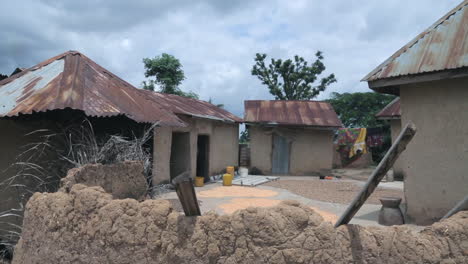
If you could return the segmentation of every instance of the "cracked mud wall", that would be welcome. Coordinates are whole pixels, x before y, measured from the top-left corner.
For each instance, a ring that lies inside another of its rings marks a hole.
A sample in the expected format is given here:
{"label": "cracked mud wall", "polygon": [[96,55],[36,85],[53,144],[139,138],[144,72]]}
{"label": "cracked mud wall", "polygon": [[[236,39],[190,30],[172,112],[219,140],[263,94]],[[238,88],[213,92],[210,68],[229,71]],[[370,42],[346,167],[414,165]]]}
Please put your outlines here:
{"label": "cracked mud wall", "polygon": [[66,177],[61,180],[61,191],[69,191],[74,184],[82,184],[88,186],[99,186],[112,195],[115,199],[134,198],[132,199],[142,200],[146,197],[148,186],[146,179],[144,175],[144,170],[142,162],[132,161],[127,161],[119,163],[105,165],[99,164],[88,164],[78,168],[74,168],[69,170]]}
{"label": "cracked mud wall", "polygon": [[418,233],[403,227],[364,227],[351,225],[334,228],[311,209],[291,200],[274,207],[240,210],[231,215],[206,214],[200,217],[188,218],[174,211],[168,201],[160,200],[148,200],[141,202],[131,199],[115,200],[100,187],[88,187],[79,184],[73,186],[69,193],[35,193],[27,205],[22,237],[16,248],[13,263],[206,263],[414,263],[466,263],[468,259],[468,212],[462,212],[447,220],[435,224]]}

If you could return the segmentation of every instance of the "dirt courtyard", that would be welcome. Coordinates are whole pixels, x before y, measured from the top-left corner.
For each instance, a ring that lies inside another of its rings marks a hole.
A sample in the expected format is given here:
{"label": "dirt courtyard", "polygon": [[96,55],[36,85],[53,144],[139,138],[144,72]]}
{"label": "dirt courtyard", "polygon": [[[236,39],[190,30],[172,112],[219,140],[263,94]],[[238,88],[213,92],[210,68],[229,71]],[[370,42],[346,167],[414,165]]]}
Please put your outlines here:
{"label": "dirt courtyard", "polygon": [[[281,179],[277,181],[266,183],[265,186],[269,186],[284,189],[307,198],[327,202],[344,204],[348,204],[353,200],[356,195],[362,188],[361,186],[350,181],[330,180],[308,179],[310,180],[288,180],[286,176],[285,179]],[[393,197],[404,198],[403,190],[382,188],[377,188],[371,196],[367,199],[366,204],[372,204],[381,205],[379,199],[383,197]]]}
{"label": "dirt courtyard", "polygon": [[[196,191],[202,213],[214,211],[220,214],[231,214],[238,210],[250,207],[270,207],[278,205],[283,200],[296,200],[313,209],[323,217],[326,221],[335,222],[362,188],[365,183],[365,174],[370,175],[369,171],[353,171],[347,172],[341,171],[341,179],[323,180],[313,176],[282,176],[278,180],[252,187],[242,186],[223,186],[219,182],[207,184],[203,187],[196,187]],[[367,225],[377,225],[378,212],[382,206],[378,198],[387,197],[396,197],[403,198],[403,182],[382,182],[356,215],[351,223]],[[169,200],[178,211],[183,212],[175,192],[162,195],[159,199]],[[353,176],[357,174],[362,174],[357,178]],[[348,173],[354,177],[347,177]]]}

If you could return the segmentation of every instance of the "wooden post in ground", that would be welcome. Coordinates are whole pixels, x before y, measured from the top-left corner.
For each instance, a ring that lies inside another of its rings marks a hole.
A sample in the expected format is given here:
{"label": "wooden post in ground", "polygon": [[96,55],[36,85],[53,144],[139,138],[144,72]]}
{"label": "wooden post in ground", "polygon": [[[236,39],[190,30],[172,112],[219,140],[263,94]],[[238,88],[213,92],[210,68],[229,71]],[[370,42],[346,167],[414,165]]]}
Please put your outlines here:
{"label": "wooden post in ground", "polygon": [[337,227],[344,224],[348,224],[367,199],[372,193],[380,182],[385,176],[389,169],[391,168],[398,157],[406,148],[407,144],[411,141],[416,132],[416,128],[414,124],[410,122],[410,123],[406,125],[381,161],[371,175],[363,188],[360,192],[355,198],[337,222],[336,221],[335,227]]}
{"label": "wooden post in ground", "polygon": [[201,213],[195,191],[192,178],[190,176],[190,172],[186,171],[173,179],[172,182],[175,187],[177,194],[186,216],[200,216]]}

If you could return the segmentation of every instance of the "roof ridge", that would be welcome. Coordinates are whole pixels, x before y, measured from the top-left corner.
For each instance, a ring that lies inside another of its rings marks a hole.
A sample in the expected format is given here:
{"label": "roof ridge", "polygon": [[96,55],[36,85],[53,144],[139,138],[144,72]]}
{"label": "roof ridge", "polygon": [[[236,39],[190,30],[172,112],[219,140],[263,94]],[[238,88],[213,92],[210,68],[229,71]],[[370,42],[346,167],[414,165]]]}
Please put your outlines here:
{"label": "roof ridge", "polygon": [[429,26],[429,27],[412,39],[406,44],[383,62],[376,67],[376,68],[361,79],[361,81],[366,81],[370,78],[375,75],[379,72],[392,61],[398,58],[408,51],[411,48],[424,38],[431,33],[442,24],[458,12],[459,12],[468,5],[468,0],[465,0],[459,4],[454,8],[444,15],[434,23]]}

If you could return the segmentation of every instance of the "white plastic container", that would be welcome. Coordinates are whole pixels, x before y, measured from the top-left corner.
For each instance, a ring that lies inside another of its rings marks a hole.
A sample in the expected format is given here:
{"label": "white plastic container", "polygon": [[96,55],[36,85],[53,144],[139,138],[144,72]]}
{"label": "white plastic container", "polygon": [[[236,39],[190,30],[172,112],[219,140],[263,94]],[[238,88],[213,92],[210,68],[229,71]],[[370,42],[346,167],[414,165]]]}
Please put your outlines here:
{"label": "white plastic container", "polygon": [[248,168],[242,167],[239,168],[239,173],[241,177],[245,177],[248,176]]}

